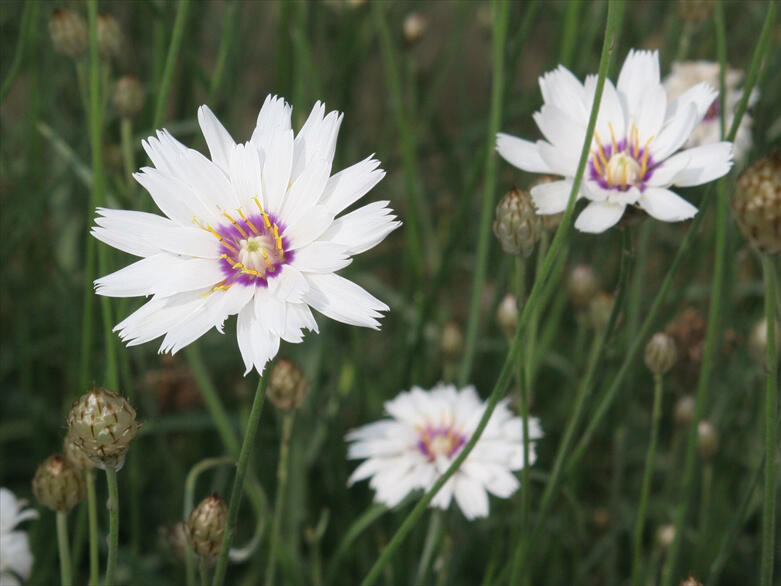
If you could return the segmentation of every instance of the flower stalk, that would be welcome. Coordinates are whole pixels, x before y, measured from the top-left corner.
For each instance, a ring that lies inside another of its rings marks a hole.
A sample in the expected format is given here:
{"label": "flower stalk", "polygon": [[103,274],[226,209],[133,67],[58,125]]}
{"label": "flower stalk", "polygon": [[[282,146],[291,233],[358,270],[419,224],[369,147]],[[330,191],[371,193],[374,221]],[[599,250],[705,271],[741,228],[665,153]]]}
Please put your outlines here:
{"label": "flower stalk", "polygon": [[277,474],[277,484],[274,509],[274,515],[269,547],[269,559],[266,569],[265,586],[273,586],[276,568],[278,544],[280,537],[281,526],[285,502],[285,496],[287,489],[289,449],[294,419],[295,409],[284,415],[282,427]]}
{"label": "flower stalk", "polygon": [[90,584],[98,585],[100,580],[99,558],[98,527],[97,498],[95,488],[95,469],[86,470],[87,505],[88,509],[89,544]]}
{"label": "flower stalk", "polygon": [[59,554],[60,570],[61,580],[62,586],[70,586],[72,583],[71,560],[67,524],[67,511],[57,511],[56,516],[57,534]]}
{"label": "flower stalk", "polygon": [[109,527],[108,550],[106,565],[105,586],[112,586],[115,581],[115,576],[118,553],[119,513],[119,501],[117,477],[117,471],[109,467],[105,469],[106,475],[108,494]]}

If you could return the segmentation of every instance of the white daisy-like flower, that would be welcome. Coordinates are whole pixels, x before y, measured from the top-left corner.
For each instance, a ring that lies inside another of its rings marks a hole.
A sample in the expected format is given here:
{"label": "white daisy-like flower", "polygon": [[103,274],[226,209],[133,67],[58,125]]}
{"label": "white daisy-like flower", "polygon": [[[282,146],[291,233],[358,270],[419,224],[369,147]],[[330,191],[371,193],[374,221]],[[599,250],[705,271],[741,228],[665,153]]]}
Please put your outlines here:
{"label": "white daisy-like flower", "polygon": [[17,499],[9,489],[2,487],[0,491],[0,586],[16,586],[30,577],[34,559],[30,547],[26,531],[16,530],[17,525],[27,520],[39,518],[38,511],[26,507],[28,501]]}
{"label": "white daisy-like flower", "polygon": [[[658,52],[632,50],[625,61],[616,85],[606,79],[588,160],[577,197],[590,200],[574,223],[581,232],[601,233],[618,222],[629,205],[640,208],[656,219],[669,222],[685,220],[694,216],[698,209],[668,188],[696,186],[716,179],[728,172],[732,164],[732,145],[728,142],[717,142],[678,152],[704,117],[716,96],[716,92],[706,83],[697,84],[668,104],[667,93],[660,80]],[[563,176],[561,180],[534,186],[530,192],[540,214],[556,214],[565,210],[577,168],[597,85],[597,75],[588,76],[583,85],[565,66],[541,76],[539,81],[544,102],[534,119],[545,139],[535,143],[502,133],[497,135],[497,150],[504,159],[524,171]]]}
{"label": "white daisy-like flower", "polygon": [[268,96],[262,107],[250,141],[237,144],[206,105],[199,108],[198,119],[212,159],[180,143],[164,129],[142,143],[155,168],[145,167],[133,176],[149,193],[164,216],[136,211],[101,209],[92,233],[97,239],[143,259],[95,281],[97,293],[113,297],[152,296],[150,300],[114,328],[128,345],[137,345],[165,335],[159,351],[175,353],[214,327],[221,332],[226,317],[237,314],[237,339],[246,369],[260,371],[277,352],[281,339],[295,344],[302,341],[305,329],[319,331],[310,308],[344,323],[378,329],[380,314],[390,308],[356,284],[334,273],[351,263],[351,256],[372,248],[400,225],[385,201],[374,202],[336,217],[372,189],[385,175],[373,155],[331,176],[331,170],[342,114],[326,111],[319,101],[296,136],[291,127],[291,106],[280,97]]}
{"label": "white daisy-like flower", "polygon": [[[390,418],[366,425],[350,432],[346,438],[349,443],[348,459],[365,459],[349,477],[349,484],[368,478],[376,501],[392,507],[400,503],[412,490],[428,490],[447,469],[470,438],[487,407],[471,385],[459,390],[453,385],[440,384],[429,391],[414,387],[385,403],[385,410]],[[467,519],[487,516],[489,511],[487,491],[501,498],[509,498],[521,484],[512,472],[524,468],[523,438],[523,422],[507,408],[507,399],[499,402],[474,448],[456,472],[444,485],[431,502],[432,507],[447,509],[454,498]],[[533,442],[543,437],[538,418],[529,418],[530,464],[534,463],[536,456]]]}
{"label": "white daisy-like flower", "polygon": [[[696,84],[705,82],[715,88],[720,88],[719,72],[721,67],[718,63],[702,61],[672,63],[672,72],[663,80],[669,101],[675,100]],[[709,107],[702,121],[692,132],[685,146],[691,147],[714,143],[721,140],[720,109],[720,100],[718,95]],[[725,115],[726,130],[729,130],[734,119],[735,111],[743,93],[741,85],[743,78],[743,71],[728,68],[725,74]],[[741,119],[733,144],[734,156],[737,161],[742,161],[752,146],[752,117],[746,112]],[[750,96],[749,105],[755,103],[759,96],[758,90],[754,89]]]}

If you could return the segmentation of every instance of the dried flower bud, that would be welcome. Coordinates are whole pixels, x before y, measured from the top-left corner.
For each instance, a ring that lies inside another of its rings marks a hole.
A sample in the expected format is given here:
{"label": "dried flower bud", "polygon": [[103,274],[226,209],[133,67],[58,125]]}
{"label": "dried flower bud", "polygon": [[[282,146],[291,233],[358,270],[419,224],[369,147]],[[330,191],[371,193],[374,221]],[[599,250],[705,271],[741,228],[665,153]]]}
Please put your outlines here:
{"label": "dried flower bud", "polygon": [[302,372],[289,360],[283,359],[276,362],[271,373],[266,393],[271,402],[280,410],[287,411],[294,409],[301,405],[308,392],[308,388]]}
{"label": "dried flower bud", "polygon": [[213,494],[200,502],[190,515],[186,528],[188,541],[196,554],[208,559],[213,559],[219,552],[227,523],[228,511],[226,504],[219,496]]}
{"label": "dried flower bud", "polygon": [[646,346],[644,355],[645,363],[649,370],[655,374],[666,374],[673,366],[677,359],[677,348],[674,339],[666,333],[658,332],[651,337]]}
{"label": "dried flower bud", "polygon": [[97,37],[98,51],[101,57],[106,58],[114,58],[119,56],[124,44],[124,40],[120,25],[116,19],[110,15],[106,14],[99,14],[97,21]]}
{"label": "dried flower bud", "polygon": [[72,466],[62,454],[56,454],[51,456],[40,465],[36,471],[32,484],[33,493],[37,501],[42,505],[56,511],[68,511],[82,500],[85,492],[85,485],[83,476],[77,469]]}
{"label": "dried flower bud", "polygon": [[578,265],[573,268],[568,277],[567,282],[567,288],[571,302],[577,307],[585,307],[589,304],[599,288],[599,284],[592,268],[588,265]]}
{"label": "dried flower bud", "polygon": [[735,195],[732,201],[733,209],[740,228],[744,235],[755,248],[770,254],[778,254],[781,250],[781,155],[775,153],[756,162],[742,173],[738,180]]}
{"label": "dried flower bud", "polygon": [[682,20],[695,23],[704,21],[709,17],[713,9],[714,0],[678,0],[677,5],[677,10],[679,15]]}
{"label": "dried flower bud", "polygon": [[80,14],[74,11],[65,9],[55,9],[48,24],[50,35],[54,48],[59,53],[77,60],[84,54],[88,46],[88,34],[86,21]]}
{"label": "dried flower bud", "polygon": [[676,424],[680,427],[686,427],[691,424],[695,417],[696,413],[696,399],[691,395],[685,395],[677,400],[674,410],[674,419]]}
{"label": "dried flower bud", "polygon": [[670,524],[666,524],[661,526],[657,529],[656,535],[656,539],[659,546],[664,550],[665,550],[671,546],[675,538],[675,529],[674,525]]}
{"label": "dried flower bud", "polygon": [[592,299],[588,309],[589,313],[589,319],[592,327],[599,331],[604,330],[607,326],[613,309],[614,301],[614,295],[604,292],[600,292]]}
{"label": "dried flower bud", "polygon": [[503,334],[509,338],[514,336],[519,314],[518,304],[515,296],[511,294],[507,294],[498,306],[496,315],[497,323]]}
{"label": "dried flower bud", "polygon": [[404,41],[411,45],[417,42],[423,35],[426,31],[428,24],[427,18],[417,12],[414,11],[407,14],[404,19],[402,26]]}
{"label": "dried flower bud", "polygon": [[135,76],[129,75],[125,75],[117,81],[114,89],[113,98],[113,103],[120,116],[125,117],[131,117],[138,113],[144,105],[145,97],[143,87],[141,83]]}
{"label": "dried flower bud", "polygon": [[717,453],[719,446],[719,437],[717,432],[710,422],[704,420],[699,422],[698,426],[697,447],[698,452],[701,458],[706,461],[712,459]]}
{"label": "dried flower bud", "polygon": [[[749,341],[749,350],[752,357],[757,363],[763,366],[767,365],[767,351],[768,333],[767,318],[761,318],[752,329]],[[777,354],[781,349],[781,329],[776,321],[775,334],[775,339]]]}
{"label": "dried flower bud", "polygon": [[136,421],[136,411],[127,400],[118,394],[101,387],[94,387],[74,403],[68,417],[68,426],[74,442],[98,468],[119,470],[124,463],[127,451],[140,426]]}
{"label": "dried flower bud", "polygon": [[449,322],[443,329],[441,334],[440,345],[443,357],[447,360],[452,361],[459,359],[463,351],[464,342],[462,333],[458,325],[454,322]]}
{"label": "dried flower bud", "polygon": [[63,439],[63,454],[70,464],[77,470],[84,471],[92,469],[95,467],[93,463],[83,451],[75,442],[73,434],[69,431]]}
{"label": "dried flower bud", "polygon": [[542,219],[537,213],[528,193],[517,188],[513,188],[502,198],[496,208],[496,215],[493,227],[494,233],[499,240],[505,252],[528,257],[532,252],[541,235],[542,229]]}
{"label": "dried flower bud", "polygon": [[690,575],[689,577],[684,580],[680,583],[680,586],[703,586],[703,584],[694,577]]}

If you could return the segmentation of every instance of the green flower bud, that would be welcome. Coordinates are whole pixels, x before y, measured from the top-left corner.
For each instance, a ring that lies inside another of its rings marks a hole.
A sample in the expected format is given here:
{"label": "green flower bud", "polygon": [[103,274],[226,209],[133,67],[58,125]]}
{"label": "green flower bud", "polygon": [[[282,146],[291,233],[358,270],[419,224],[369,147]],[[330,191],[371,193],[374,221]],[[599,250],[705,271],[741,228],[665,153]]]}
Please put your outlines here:
{"label": "green flower bud", "polygon": [[496,317],[499,327],[506,337],[510,338],[514,336],[519,314],[518,304],[516,298],[511,294],[507,294],[498,306]]}
{"label": "green flower bud", "polygon": [[740,175],[732,202],[734,213],[743,234],[755,248],[770,254],[778,254],[781,250],[781,155],[775,154],[761,159],[748,168]]}
{"label": "green flower bud", "polygon": [[695,417],[696,411],[696,401],[694,397],[690,395],[685,395],[680,398],[677,401],[674,408],[674,422],[680,427],[686,427],[691,424]]}
{"label": "green flower bud", "polygon": [[600,292],[592,299],[589,305],[589,317],[592,327],[600,331],[606,328],[611,315],[614,303],[614,296],[608,293]]}
{"label": "green flower bud", "polygon": [[196,554],[207,559],[213,559],[219,552],[228,520],[228,510],[224,501],[214,493],[200,502],[190,515],[186,528],[188,541]]}
{"label": "green flower bud", "polygon": [[88,34],[86,21],[79,13],[65,9],[55,9],[48,24],[50,35],[55,51],[76,60],[84,54],[88,46]]}
{"label": "green flower bud", "polygon": [[459,359],[463,351],[464,343],[463,335],[458,325],[454,322],[450,322],[444,326],[441,334],[440,343],[440,349],[445,360],[452,361]]}
{"label": "green flower bud", "polygon": [[269,399],[277,408],[283,411],[289,411],[300,406],[308,393],[308,387],[302,372],[289,360],[283,359],[276,362],[271,373],[266,392]]}
{"label": "green flower bud", "polygon": [[68,417],[68,426],[74,442],[98,468],[119,470],[124,463],[127,451],[140,426],[136,421],[136,412],[129,402],[118,394],[101,387],[94,387],[74,403]]}
{"label": "green flower bud", "polygon": [[125,75],[117,81],[114,89],[113,98],[113,105],[121,117],[131,117],[138,113],[144,105],[145,97],[143,87],[140,82],[135,76],[129,75]]}
{"label": "green flower bud", "polygon": [[83,474],[68,462],[62,454],[54,454],[38,466],[32,482],[32,488],[34,496],[39,503],[55,511],[68,511],[83,499],[85,491],[85,485]]}
{"label": "green flower bud", "polygon": [[567,280],[567,289],[571,302],[577,307],[582,308],[588,306],[592,299],[596,294],[599,289],[599,283],[592,268],[588,265],[577,265],[571,271]]}
{"label": "green flower bud", "polygon": [[494,233],[499,240],[504,251],[511,254],[530,256],[543,231],[542,218],[537,213],[529,194],[517,188],[513,188],[502,199],[496,207],[496,215],[493,227]]}
{"label": "green flower bud", "polygon": [[677,359],[677,348],[674,339],[666,333],[658,332],[651,337],[646,346],[644,355],[645,363],[649,370],[655,374],[666,374],[673,366]]}

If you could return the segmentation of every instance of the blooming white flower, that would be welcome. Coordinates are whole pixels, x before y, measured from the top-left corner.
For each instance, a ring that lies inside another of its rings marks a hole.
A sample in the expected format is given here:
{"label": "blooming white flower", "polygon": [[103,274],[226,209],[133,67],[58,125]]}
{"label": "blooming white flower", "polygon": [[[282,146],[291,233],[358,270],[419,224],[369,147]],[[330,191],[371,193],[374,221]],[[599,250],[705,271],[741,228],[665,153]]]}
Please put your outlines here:
{"label": "blooming white flower", "polygon": [[27,580],[31,573],[34,559],[30,547],[26,531],[15,530],[17,525],[26,520],[38,518],[38,512],[33,509],[25,508],[27,501],[18,499],[9,489],[2,487],[0,491],[0,586],[15,586],[21,584],[21,580]]}
{"label": "blooming white flower", "polygon": [[351,263],[351,256],[372,248],[400,225],[385,200],[372,203],[335,217],[362,197],[385,176],[373,155],[331,176],[331,168],[342,115],[336,112],[325,113],[325,106],[318,101],[297,136],[291,128],[291,107],[281,98],[269,96],[262,106],[250,141],[237,144],[205,105],[198,110],[198,117],[212,160],[181,144],[164,129],[142,143],[155,168],[145,167],[133,177],[146,188],[165,217],[136,211],[100,209],[92,234],[101,241],[143,259],[96,281],[97,293],[118,298],[152,294],[153,298],[114,328],[128,345],[142,344],[165,334],[160,350],[175,353],[214,327],[221,332],[225,318],[237,313],[237,342],[248,373],[253,367],[259,371],[278,351],[280,339],[293,343],[302,342],[304,329],[319,331],[310,307],[333,319],[349,324],[378,329],[381,313],[389,307],[353,282],[334,273]]}
{"label": "blooming white flower", "polygon": [[[705,82],[715,88],[720,88],[719,74],[721,66],[717,63],[702,61],[672,63],[672,72],[663,80],[669,101],[675,100],[696,84]],[[695,127],[684,146],[693,147],[718,142],[721,138],[720,109],[720,100],[718,95],[709,107],[701,123]],[[733,121],[735,111],[744,91],[740,86],[743,79],[743,71],[728,68],[725,74],[725,115],[726,130],[729,130]],[[740,161],[746,156],[752,145],[752,117],[746,112],[741,119],[733,144],[735,160]],[[760,95],[755,88],[750,95],[749,105],[753,104]]]}
{"label": "blooming white flower", "polygon": [[[692,87],[669,104],[665,88],[660,81],[658,52],[630,51],[615,85],[606,79],[588,161],[578,196],[590,200],[576,220],[575,227],[584,232],[599,233],[619,222],[628,204],[639,207],[656,219],[669,222],[685,220],[695,215],[698,209],[669,189],[673,186],[685,187],[703,184],[726,174],[732,165],[732,148],[730,142],[718,142],[689,149],[677,153],[706,114],[717,94],[705,82]],[[597,75],[588,76],[582,85],[566,67],[561,67],[542,76],[539,81],[544,103],[533,118],[545,138],[535,143],[501,133],[497,137],[497,149],[500,155],[516,167],[529,172],[559,175],[564,179],[532,187],[531,194],[540,214],[555,214],[565,210],[577,168],[597,84]]]}
{"label": "blooming white flower", "polygon": [[[355,470],[349,479],[349,484],[368,478],[375,493],[375,500],[390,507],[397,505],[407,494],[417,489],[428,490],[447,469],[470,438],[486,408],[473,387],[469,386],[459,390],[453,385],[440,384],[429,391],[414,387],[384,404],[390,418],[366,425],[347,434],[349,459],[366,459]],[[431,506],[447,510],[453,496],[467,519],[487,516],[489,509],[487,491],[501,498],[508,498],[520,485],[513,472],[524,468],[524,459],[522,435],[523,422],[508,409],[506,399],[498,403],[483,433],[463,463],[432,500]],[[543,436],[538,419],[529,418],[529,439],[535,441]],[[536,460],[534,444],[530,443],[530,465]]]}

